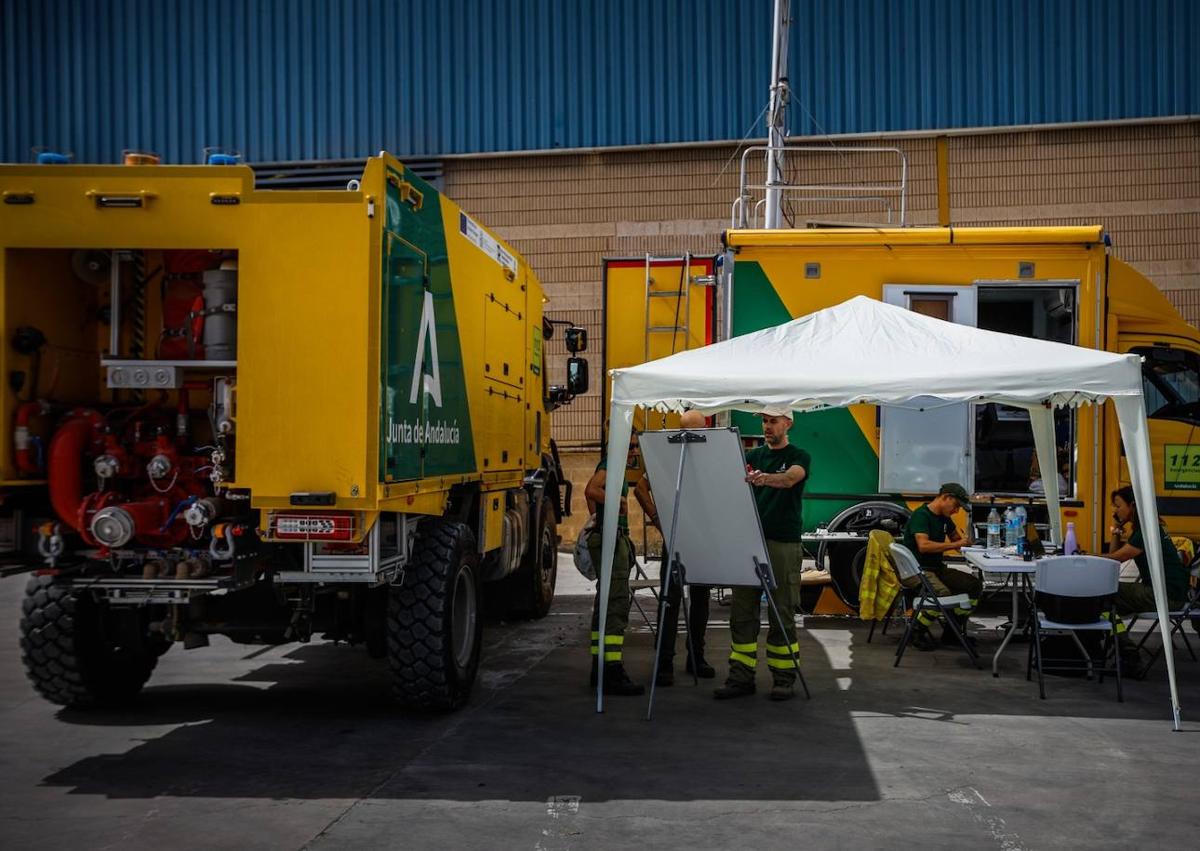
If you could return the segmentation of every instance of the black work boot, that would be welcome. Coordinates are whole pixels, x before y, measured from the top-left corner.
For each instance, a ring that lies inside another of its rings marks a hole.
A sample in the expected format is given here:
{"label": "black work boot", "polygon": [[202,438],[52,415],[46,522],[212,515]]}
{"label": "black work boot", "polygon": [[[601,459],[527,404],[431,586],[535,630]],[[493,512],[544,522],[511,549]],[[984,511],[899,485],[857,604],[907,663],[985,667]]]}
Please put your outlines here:
{"label": "black work boot", "polygon": [[727,680],[724,685],[714,690],[714,698],[718,700],[726,700],[755,694],[756,688],[753,682],[748,683],[731,680]]}
{"label": "black work boot", "polygon": [[711,679],[715,677],[715,669],[700,655],[698,664],[693,662],[693,659],[689,656],[686,662],[686,673],[693,674],[702,679]]}
{"label": "black work boot", "polygon": [[1131,679],[1140,680],[1145,678],[1147,670],[1143,665],[1141,651],[1132,640],[1125,642],[1118,642],[1118,649],[1123,676]]}
{"label": "black work boot", "polygon": [[793,699],[795,696],[794,682],[778,680],[774,683],[769,695],[769,699],[773,701],[785,701]]}
{"label": "black work boot", "polygon": [[603,693],[607,695],[624,696],[637,696],[645,693],[645,687],[632,681],[620,662],[610,662],[605,664],[603,688]]}
{"label": "black work boot", "polygon": [[[966,642],[974,650],[976,646],[976,640],[967,633],[966,622],[966,617],[956,617],[955,624]],[[943,625],[943,629],[940,642],[944,645],[958,646],[959,643],[952,629],[947,625]]]}
{"label": "black work boot", "polygon": [[660,662],[655,682],[657,687],[669,687],[674,685],[673,663],[669,662]]}
{"label": "black work boot", "polygon": [[930,651],[934,650],[938,647],[938,643],[929,628],[925,625],[918,622],[913,625],[910,644],[916,649],[922,651]]}

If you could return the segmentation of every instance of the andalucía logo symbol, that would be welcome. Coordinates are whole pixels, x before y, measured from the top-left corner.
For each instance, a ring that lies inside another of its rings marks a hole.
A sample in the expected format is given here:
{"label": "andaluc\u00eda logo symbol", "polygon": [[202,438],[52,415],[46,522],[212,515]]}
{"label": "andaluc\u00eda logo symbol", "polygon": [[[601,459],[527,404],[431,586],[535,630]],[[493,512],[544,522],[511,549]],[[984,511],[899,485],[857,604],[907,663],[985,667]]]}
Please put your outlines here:
{"label": "andaluc\u00eda logo symbol", "polygon": [[[425,290],[424,301],[410,395],[410,404],[416,403],[420,390],[432,397],[435,407],[442,407],[439,363],[433,297],[431,291]],[[432,374],[425,374],[424,363],[427,338],[432,359]]]}

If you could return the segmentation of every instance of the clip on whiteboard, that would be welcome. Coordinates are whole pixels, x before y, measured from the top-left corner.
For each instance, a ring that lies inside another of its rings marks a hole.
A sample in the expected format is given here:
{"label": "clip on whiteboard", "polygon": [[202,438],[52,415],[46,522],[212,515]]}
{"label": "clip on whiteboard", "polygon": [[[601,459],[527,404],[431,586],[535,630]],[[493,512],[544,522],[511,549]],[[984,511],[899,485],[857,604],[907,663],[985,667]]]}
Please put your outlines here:
{"label": "clip on whiteboard", "polygon": [[707,442],[707,438],[702,434],[695,432],[685,430],[667,437],[667,442],[671,444],[690,443],[703,443]]}

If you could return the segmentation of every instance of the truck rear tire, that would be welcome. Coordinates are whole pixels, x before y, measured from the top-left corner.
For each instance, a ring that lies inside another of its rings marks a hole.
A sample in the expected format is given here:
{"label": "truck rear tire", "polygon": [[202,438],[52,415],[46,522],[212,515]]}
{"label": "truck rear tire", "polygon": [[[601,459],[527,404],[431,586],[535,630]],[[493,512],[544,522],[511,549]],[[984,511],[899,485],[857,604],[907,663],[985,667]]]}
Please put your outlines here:
{"label": "truck rear tire", "polygon": [[33,687],[51,703],[78,708],[119,705],[133,699],[148,680],[166,643],[155,643],[146,635],[137,646],[125,646],[120,639],[121,631],[112,628],[107,605],[87,592],[78,592],[53,577],[36,577],[28,583],[20,620],[22,660]]}
{"label": "truck rear tire", "polygon": [[437,520],[425,520],[418,529],[412,560],[405,570],[401,585],[390,589],[387,622],[387,650],[394,698],[404,707],[428,710],[452,710],[467,702],[477,672],[482,643],[481,576],[474,535],[464,523]]}
{"label": "truck rear tire", "polygon": [[[820,542],[818,552],[818,561],[824,562],[830,574],[835,591],[841,600],[852,609],[857,609],[859,604],[859,591],[865,559],[866,541],[849,541],[845,542]],[[909,516],[909,511],[905,506],[881,500],[860,503],[846,509],[833,518],[828,527],[831,532],[851,531],[865,533],[875,529],[883,529],[898,538]]]}
{"label": "truck rear tire", "polygon": [[542,619],[549,613],[554,599],[557,573],[557,554],[558,538],[554,507],[547,501],[543,501],[537,534],[517,571],[503,581],[506,605],[506,617],[510,619]]}

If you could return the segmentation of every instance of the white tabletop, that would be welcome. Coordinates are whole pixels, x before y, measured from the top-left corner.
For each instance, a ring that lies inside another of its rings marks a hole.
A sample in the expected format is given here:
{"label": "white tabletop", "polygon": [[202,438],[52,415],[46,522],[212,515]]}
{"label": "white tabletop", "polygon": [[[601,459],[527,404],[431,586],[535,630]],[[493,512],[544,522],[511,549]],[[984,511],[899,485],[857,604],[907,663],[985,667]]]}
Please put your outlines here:
{"label": "white tabletop", "polygon": [[1022,557],[997,551],[988,550],[982,547],[964,547],[961,551],[964,557],[969,563],[985,572],[1003,574],[1036,573],[1037,560],[1025,561]]}
{"label": "white tabletop", "polygon": [[867,540],[867,535],[849,532],[830,532],[824,533],[813,532],[809,533],[803,533],[801,537],[804,542],[816,543],[824,541],[834,542],[845,541],[863,541]]}

